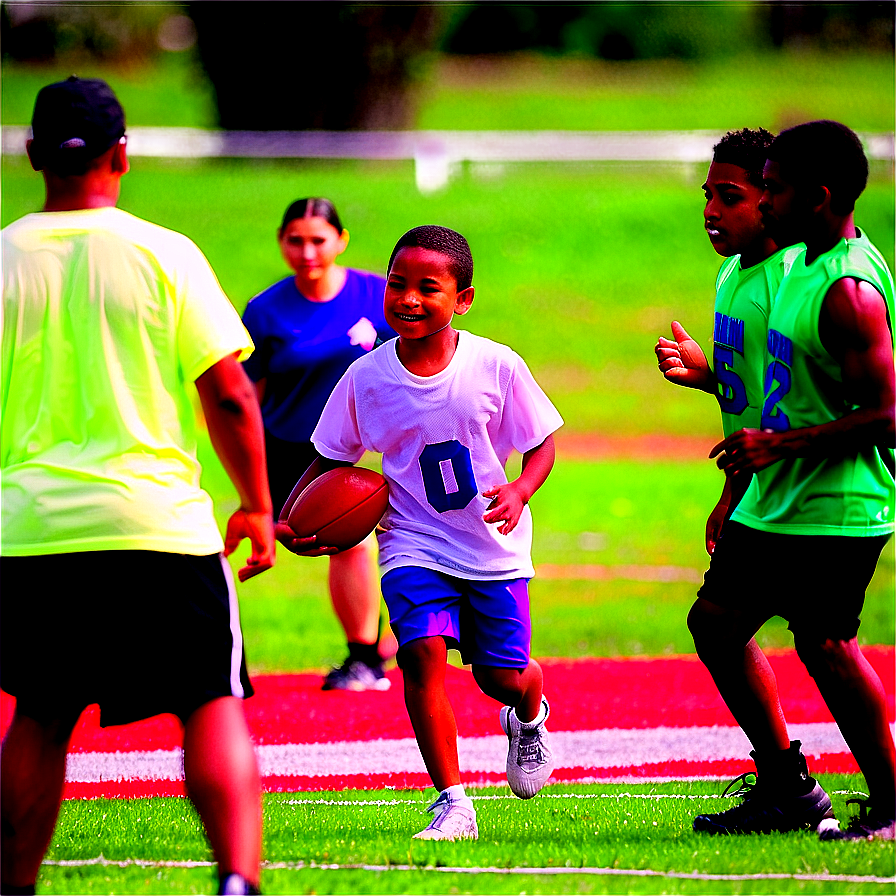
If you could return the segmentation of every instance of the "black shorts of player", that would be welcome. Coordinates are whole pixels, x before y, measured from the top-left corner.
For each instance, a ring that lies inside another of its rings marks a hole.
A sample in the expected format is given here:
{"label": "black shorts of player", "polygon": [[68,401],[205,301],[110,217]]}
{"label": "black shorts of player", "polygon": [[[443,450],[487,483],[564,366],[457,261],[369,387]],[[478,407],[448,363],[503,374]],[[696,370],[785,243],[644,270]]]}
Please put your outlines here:
{"label": "black shorts of player", "polygon": [[225,696],[249,697],[254,693],[246,669],[235,590],[227,563],[220,555],[196,556],[147,551],[110,551],[0,558],[3,594],[0,604],[0,687],[17,698],[17,711],[44,723],[75,718],[88,704],[100,704],[102,726],[124,724],[161,713],[175,713],[184,722],[194,710],[213,699]]}
{"label": "black shorts of player", "polygon": [[279,516],[280,511],[298,481],[317,456],[313,443],[284,441],[265,430],[265,440],[268,477],[274,515]]}
{"label": "black shorts of player", "polygon": [[697,596],[719,606],[761,617],[782,616],[794,635],[821,639],[850,640],[857,635],[866,590],[889,535],[860,537],[816,535],[809,536],[768,533],[729,520],[715,549]]}

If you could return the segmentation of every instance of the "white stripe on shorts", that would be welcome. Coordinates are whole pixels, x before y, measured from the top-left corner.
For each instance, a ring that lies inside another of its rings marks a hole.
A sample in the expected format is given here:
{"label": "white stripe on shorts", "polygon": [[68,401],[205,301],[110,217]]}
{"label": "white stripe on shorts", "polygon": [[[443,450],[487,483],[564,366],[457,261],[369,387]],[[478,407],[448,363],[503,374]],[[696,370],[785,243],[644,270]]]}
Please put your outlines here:
{"label": "white stripe on shorts", "polygon": [[240,672],[243,650],[243,641],[239,616],[239,610],[237,594],[231,568],[226,558],[221,553],[220,560],[228,588],[230,628],[232,637],[232,645],[230,667],[230,682],[232,695],[243,699],[245,695],[241,680]]}

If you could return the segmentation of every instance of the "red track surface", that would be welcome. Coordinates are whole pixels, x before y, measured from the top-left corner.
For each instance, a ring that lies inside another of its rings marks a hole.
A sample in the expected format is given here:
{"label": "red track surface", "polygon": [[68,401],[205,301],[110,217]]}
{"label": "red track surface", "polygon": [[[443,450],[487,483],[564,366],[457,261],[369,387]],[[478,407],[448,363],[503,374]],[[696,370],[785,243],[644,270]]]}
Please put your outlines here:
{"label": "red track surface", "polygon": [[[662,658],[544,660],[545,692],[552,704],[550,728],[554,731],[730,726],[735,724],[705,669],[695,656]],[[400,672],[390,672],[393,688],[385,693],[321,692],[319,674],[260,675],[253,678],[257,693],[245,706],[256,744],[303,744],[413,737],[403,702]],[[72,740],[72,752],[103,753],[173,749],[181,745],[181,728],[173,716],[160,716],[131,725],[100,729],[96,707],[84,714]],[[814,685],[793,650],[770,654],[789,723],[833,721]],[[480,693],[468,671],[450,668],[448,686],[462,737],[495,735],[497,704]],[[425,777],[405,774],[397,776],[355,776],[322,780],[266,779],[266,790],[346,787],[425,786]],[[693,762],[668,762],[655,766],[611,770],[610,775],[643,777],[729,774],[729,764],[709,760],[696,769]],[[894,648],[868,647],[863,651],[881,677],[887,694],[889,719],[894,720]],[[183,792],[169,782],[143,781],[100,790],[107,795],[143,795]],[[853,771],[857,769],[849,754],[833,754],[825,762],[826,771]],[[0,728],[6,732],[15,701],[4,693],[0,695]],[[68,784],[67,797],[98,795],[97,785]],[[594,776],[595,770],[583,768],[576,777]]]}

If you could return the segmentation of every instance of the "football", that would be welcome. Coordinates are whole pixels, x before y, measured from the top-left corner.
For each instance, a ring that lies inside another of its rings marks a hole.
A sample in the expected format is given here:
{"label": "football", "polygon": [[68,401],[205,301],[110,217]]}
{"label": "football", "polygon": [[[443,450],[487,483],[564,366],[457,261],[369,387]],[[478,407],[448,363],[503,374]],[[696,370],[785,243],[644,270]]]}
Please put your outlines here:
{"label": "football", "polygon": [[323,474],[309,484],[295,501],[288,515],[287,523],[298,536],[305,537],[316,535],[320,546],[331,546],[345,550],[358,544],[374,530],[388,506],[388,488],[385,478],[375,471],[356,467],[339,467]]}

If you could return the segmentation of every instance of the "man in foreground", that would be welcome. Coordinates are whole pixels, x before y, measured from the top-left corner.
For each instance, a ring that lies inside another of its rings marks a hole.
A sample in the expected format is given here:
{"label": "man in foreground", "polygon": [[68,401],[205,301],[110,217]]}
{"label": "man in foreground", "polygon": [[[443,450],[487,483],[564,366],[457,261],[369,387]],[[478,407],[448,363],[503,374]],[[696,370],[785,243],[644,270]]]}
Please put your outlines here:
{"label": "man in foreground", "polygon": [[[225,556],[249,537],[253,553],[239,575],[243,580],[273,566],[275,545],[265,467],[262,428],[255,394],[239,363],[252,349],[251,341],[201,252],[187,238],[117,210],[121,177],[128,171],[124,114],[111,89],[103,81],[71,79],[45,87],[37,97],[28,151],[33,167],[43,173],[47,192],[43,212],[26,216],[3,230],[2,444],[3,596],[0,630],[0,686],[18,700],[2,753],[2,893],[31,893],[52,834],[63,794],[66,754],[73,729],[86,705],[100,704],[102,725],[125,724],[166,711],[183,721],[185,785],[205,825],[219,868],[221,893],[257,891],[261,842],[260,780],[241,700],[253,693],[246,671],[235,590]],[[188,390],[195,381],[213,444],[236,487],[242,504],[229,521],[223,545],[208,496],[199,486],[194,410]]]}

